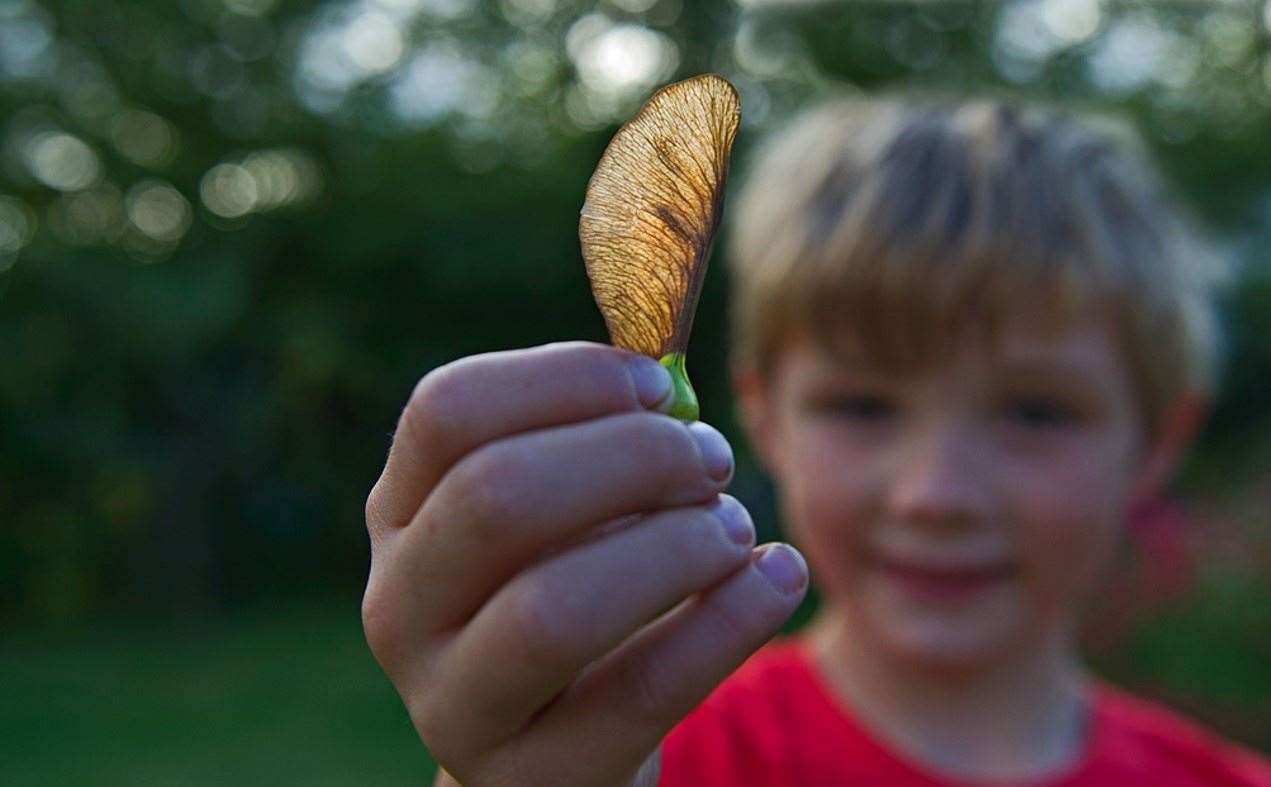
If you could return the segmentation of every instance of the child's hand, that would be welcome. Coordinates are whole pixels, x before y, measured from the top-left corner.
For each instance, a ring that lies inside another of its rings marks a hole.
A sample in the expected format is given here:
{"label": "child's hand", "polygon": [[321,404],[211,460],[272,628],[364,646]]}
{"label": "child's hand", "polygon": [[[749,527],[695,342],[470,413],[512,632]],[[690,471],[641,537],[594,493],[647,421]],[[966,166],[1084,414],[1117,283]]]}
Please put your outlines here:
{"label": "child's hand", "polygon": [[403,698],[419,734],[439,763],[463,785],[611,785],[657,782],[657,748],[664,735],[787,619],[803,596],[807,572],[801,558],[785,545],[753,550],[753,525],[741,504],[719,493],[732,475],[731,452],[720,434],[699,423],[691,427],[653,411],[670,382],[655,361],[602,345],[571,343],[471,357],[436,370],[417,385],[398,426],[386,467],[366,503],[373,560],[362,611],[368,643]]}

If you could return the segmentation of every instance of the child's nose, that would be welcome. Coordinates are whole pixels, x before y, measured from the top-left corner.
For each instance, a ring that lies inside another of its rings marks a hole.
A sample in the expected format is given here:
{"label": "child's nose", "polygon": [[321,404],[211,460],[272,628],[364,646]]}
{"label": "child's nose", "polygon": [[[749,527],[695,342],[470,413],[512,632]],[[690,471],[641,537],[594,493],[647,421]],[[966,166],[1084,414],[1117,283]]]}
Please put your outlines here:
{"label": "child's nose", "polygon": [[892,514],[904,521],[939,527],[962,527],[973,526],[988,514],[990,481],[985,454],[969,430],[951,426],[925,429],[908,442],[906,450],[900,452],[889,492]]}

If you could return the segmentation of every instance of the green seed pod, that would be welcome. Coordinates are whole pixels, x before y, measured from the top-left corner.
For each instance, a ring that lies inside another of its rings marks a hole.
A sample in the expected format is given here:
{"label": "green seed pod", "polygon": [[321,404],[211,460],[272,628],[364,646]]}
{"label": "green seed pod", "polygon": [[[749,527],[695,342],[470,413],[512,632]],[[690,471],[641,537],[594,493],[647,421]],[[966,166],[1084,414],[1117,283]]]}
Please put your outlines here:
{"label": "green seed pod", "polygon": [[674,352],[662,357],[659,361],[670,372],[673,383],[673,399],[669,414],[674,417],[687,422],[697,421],[701,415],[696,395],[688,378],[685,363],[685,354],[681,352]]}
{"label": "green seed pod", "polygon": [[592,289],[614,345],[653,357],[670,370],[676,387],[671,415],[686,421],[698,420],[699,406],[685,370],[685,357],[695,311],[722,212],[730,154],[740,123],[740,103],[735,88],[724,78],[710,73],[663,87],[614,135],[588,184],[579,227],[582,251]]}

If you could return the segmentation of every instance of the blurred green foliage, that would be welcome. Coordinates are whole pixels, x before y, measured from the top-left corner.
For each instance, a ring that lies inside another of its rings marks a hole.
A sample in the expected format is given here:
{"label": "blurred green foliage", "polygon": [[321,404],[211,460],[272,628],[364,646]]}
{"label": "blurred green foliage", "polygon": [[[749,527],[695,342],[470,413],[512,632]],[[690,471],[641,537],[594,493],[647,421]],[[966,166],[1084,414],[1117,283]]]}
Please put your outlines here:
{"label": "blurred green foliage", "polygon": [[[1191,540],[1203,570],[1192,600],[1207,598],[1217,576],[1236,589],[1204,609],[1238,659],[1267,661],[1271,643],[1245,634],[1242,609],[1267,607],[1271,578],[1271,274],[1264,254],[1271,236],[1271,12],[1263,0],[1162,4],[1130,0],[807,3],[646,0],[351,0],[281,3],[272,0],[0,0],[0,620],[34,626],[133,615],[182,617],[238,607],[263,594],[357,596],[368,564],[361,507],[384,459],[395,420],[415,381],[434,366],[471,353],[576,338],[605,341],[579,256],[576,227],[586,180],[615,127],[660,82],[712,69],[737,83],[744,103],[737,172],[762,134],[827,92],[919,85],[957,92],[1006,91],[1124,114],[1140,128],[1167,175],[1241,266],[1226,309],[1232,360],[1212,419],[1180,482],[1187,499],[1206,501]],[[1203,694],[1220,690],[1187,674],[1227,668],[1183,647],[1187,626],[1134,620],[1124,628],[1121,650],[1103,658],[1109,672]],[[690,361],[706,418],[738,438],[726,376],[722,249],[704,290]],[[776,535],[772,491],[740,443],[736,493],[757,512],[763,538]],[[1271,729],[1271,689],[1252,677],[1241,705]]]}
{"label": "blurred green foliage", "polygon": [[0,649],[0,669],[7,676],[0,689],[0,761],[6,783],[31,787],[60,787],[64,785],[236,785],[301,784],[323,786],[426,784],[433,767],[393,690],[379,671],[361,635],[356,606],[345,601],[328,606],[256,605],[222,621],[161,628],[111,621],[85,631],[44,633],[37,637],[17,637]]}

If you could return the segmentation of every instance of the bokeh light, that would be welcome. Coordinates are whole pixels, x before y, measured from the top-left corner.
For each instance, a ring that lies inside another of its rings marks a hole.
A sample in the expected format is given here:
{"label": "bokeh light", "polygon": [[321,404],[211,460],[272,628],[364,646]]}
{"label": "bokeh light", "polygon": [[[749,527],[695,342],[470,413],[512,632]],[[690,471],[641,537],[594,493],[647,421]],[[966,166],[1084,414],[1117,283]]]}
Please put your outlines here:
{"label": "bokeh light", "polygon": [[218,216],[229,219],[239,218],[251,212],[257,203],[258,192],[255,180],[245,168],[235,163],[223,163],[215,166],[206,173],[200,182],[200,196],[207,209]]}
{"label": "bokeh light", "polygon": [[583,80],[596,89],[627,93],[648,87],[665,79],[678,65],[678,50],[669,37],[638,25],[622,24],[610,28],[589,41],[580,44],[576,59]]}
{"label": "bokeh light", "polygon": [[513,78],[522,96],[540,96],[555,84],[562,63],[555,50],[546,46],[527,41],[515,43],[504,51],[504,62],[507,71]]}
{"label": "bokeh light", "polygon": [[602,13],[584,15],[571,26],[566,37],[566,47],[583,84],[592,92],[622,98],[641,92],[669,77],[679,65],[678,48],[668,36],[637,24],[615,23]]}
{"label": "bokeh light", "polygon": [[1186,84],[1194,70],[1194,60],[1187,55],[1191,45],[1182,35],[1162,27],[1155,18],[1145,15],[1135,15],[1118,20],[1096,44],[1087,61],[1090,79],[1102,89],[1111,93],[1128,93],[1155,81],[1161,81],[1176,87]]}
{"label": "bokeh light", "polygon": [[359,15],[345,28],[342,38],[343,52],[350,62],[367,75],[377,74],[389,70],[401,59],[404,49],[402,31],[388,14],[371,11]]}
{"label": "bokeh light", "polygon": [[295,83],[299,99],[313,112],[328,113],[339,107],[350,90],[367,80],[390,71],[399,65],[407,51],[406,26],[420,9],[402,4],[394,5],[391,13],[378,3],[360,0],[342,7],[328,7],[318,13],[309,23],[300,44]]}
{"label": "bokeh light", "polygon": [[119,112],[111,121],[110,132],[112,142],[119,153],[129,160],[144,167],[157,168],[167,165],[175,157],[177,145],[177,134],[172,125],[159,115],[144,109],[130,109]]}
{"label": "bokeh light", "polygon": [[25,157],[29,173],[48,187],[62,191],[72,191],[86,188],[94,183],[100,175],[101,167],[98,155],[79,137],[60,131],[45,131],[34,135],[25,145]]}
{"label": "bokeh light", "polygon": [[311,157],[298,149],[268,149],[250,153],[240,161],[225,161],[211,168],[201,179],[199,190],[202,202],[210,212],[223,219],[239,219],[248,215],[306,202],[312,199],[322,190],[321,169]]}
{"label": "bokeh light", "polygon": [[1043,0],[1030,0],[1003,5],[998,18],[992,53],[995,63],[1006,78],[1018,82],[1034,79],[1040,72],[1045,61],[1066,44],[1064,39],[1056,35],[1045,19]]}
{"label": "bokeh light", "polygon": [[321,187],[319,169],[311,157],[296,149],[264,150],[251,153],[244,160],[243,167],[256,184],[257,191],[256,210],[263,211],[304,202],[314,197]]}
{"label": "bokeh light", "polygon": [[1042,18],[1050,32],[1058,39],[1068,45],[1079,43],[1090,39],[1099,29],[1103,17],[1101,0],[1044,0],[1041,7]]}
{"label": "bokeh light", "polygon": [[120,236],[125,226],[123,197],[118,187],[109,182],[102,182],[89,189],[62,195],[49,206],[49,225],[56,235],[63,241],[72,245],[93,245],[114,243]]}
{"label": "bokeh light", "polygon": [[485,65],[472,59],[454,42],[440,42],[425,46],[400,70],[389,86],[389,105],[394,115],[401,120],[418,125],[429,125],[452,113],[462,111],[470,115],[485,116],[496,107],[499,90],[496,75]]}
{"label": "bokeh light", "polygon": [[50,66],[48,55],[54,39],[51,19],[46,11],[32,3],[19,0],[6,0],[0,3],[0,79],[26,79],[35,77]]}
{"label": "bokeh light", "polygon": [[19,253],[31,240],[35,234],[36,224],[34,214],[24,202],[14,197],[0,194],[0,272],[7,271],[16,261]]}
{"label": "bokeh light", "polygon": [[148,238],[163,247],[175,246],[190,227],[192,216],[190,205],[183,195],[169,184],[158,180],[145,180],[130,188],[125,198],[126,211],[131,224]]}
{"label": "bokeh light", "polygon": [[790,69],[799,51],[798,39],[790,33],[762,35],[759,23],[754,18],[746,18],[741,23],[733,40],[733,57],[739,66],[754,76],[763,77],[774,77]]}

